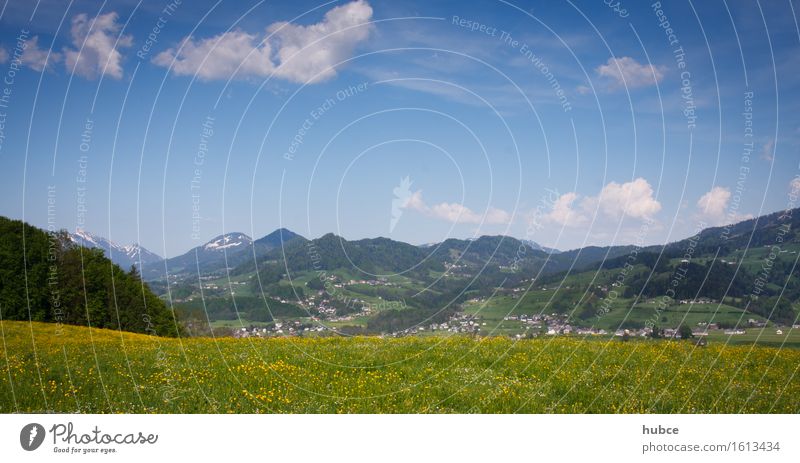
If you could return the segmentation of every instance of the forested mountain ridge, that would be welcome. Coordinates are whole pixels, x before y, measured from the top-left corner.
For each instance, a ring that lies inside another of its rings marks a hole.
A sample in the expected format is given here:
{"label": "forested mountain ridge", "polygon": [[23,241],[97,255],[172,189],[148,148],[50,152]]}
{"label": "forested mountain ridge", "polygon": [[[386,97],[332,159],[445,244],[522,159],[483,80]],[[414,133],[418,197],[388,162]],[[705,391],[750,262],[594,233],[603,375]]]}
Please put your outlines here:
{"label": "forested mountain ridge", "polygon": [[694,236],[662,246],[635,248],[612,259],[602,260],[580,267],[569,275],[565,272],[549,275],[542,283],[554,283],[574,279],[591,280],[595,286],[618,287],[620,297],[639,301],[666,296],[675,301],[707,300],[721,302],[780,324],[791,325],[798,322],[798,313],[792,306],[800,300],[800,269],[797,265],[800,254],[800,208],[774,213],[729,225],[702,229]]}

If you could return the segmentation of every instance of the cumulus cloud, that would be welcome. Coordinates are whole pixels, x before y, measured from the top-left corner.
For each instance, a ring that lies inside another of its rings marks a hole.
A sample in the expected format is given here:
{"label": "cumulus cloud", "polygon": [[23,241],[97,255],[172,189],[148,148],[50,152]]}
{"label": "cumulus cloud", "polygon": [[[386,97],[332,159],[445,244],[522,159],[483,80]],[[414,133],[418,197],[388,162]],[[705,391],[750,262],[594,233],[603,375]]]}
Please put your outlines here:
{"label": "cumulus cloud", "polygon": [[36,71],[40,72],[47,68],[48,69],[52,69],[52,65],[61,60],[61,53],[52,52],[48,59],[48,50],[41,49],[38,45],[39,36],[34,36],[27,42],[26,47],[21,56],[21,60],[22,64],[27,66]]}
{"label": "cumulus cloud", "polygon": [[491,224],[508,224],[511,220],[511,214],[504,210],[492,207],[489,207],[483,214],[478,213],[463,205],[458,203],[450,203],[444,202],[430,206],[425,203],[422,197],[422,191],[418,190],[411,195],[401,207],[405,209],[415,210],[428,216],[454,223],[461,223],[478,224],[482,223]]}
{"label": "cumulus cloud", "polygon": [[79,14],[73,17],[70,31],[73,47],[64,49],[64,58],[67,70],[89,79],[107,75],[118,80],[123,77],[122,56],[118,49],[132,46],[132,35],[120,35],[121,27],[117,22],[118,16],[114,11],[91,19],[85,14]]}
{"label": "cumulus cloud", "polygon": [[630,182],[619,184],[615,182],[611,182],[602,189],[596,200],[599,204],[599,208],[607,214],[611,216],[616,216],[625,215],[640,219],[645,219],[650,217],[660,211],[661,205],[653,196],[653,190],[649,183],[643,178],[638,178]]}
{"label": "cumulus cloud", "polygon": [[546,219],[557,224],[569,226],[580,226],[588,223],[588,217],[581,211],[575,210],[573,205],[578,198],[578,194],[574,192],[570,192],[562,195],[553,202],[552,210],[546,215]]}
{"label": "cumulus cloud", "polygon": [[632,88],[643,87],[658,84],[663,78],[665,69],[647,64],[641,64],[631,57],[623,57],[619,58],[609,58],[606,64],[598,66],[595,70],[599,76],[610,79],[614,87],[619,88],[627,87]]}
{"label": "cumulus cloud", "polygon": [[424,202],[422,198],[422,190],[417,191],[412,193],[406,201],[401,207],[404,208],[421,211],[427,210],[427,207]]}
{"label": "cumulus cloud", "polygon": [[561,195],[553,204],[552,208],[545,217],[549,222],[572,227],[582,226],[589,222],[595,211],[599,211],[605,216],[617,219],[627,217],[643,220],[648,220],[661,210],[661,204],[653,196],[653,190],[650,184],[643,178],[638,178],[630,182],[623,183],[611,182],[603,187],[597,196],[580,197],[577,193],[571,192]]}
{"label": "cumulus cloud", "polygon": [[752,218],[752,215],[745,215],[737,213],[738,203],[729,209],[730,200],[732,195],[729,189],[724,187],[716,186],[700,197],[697,203],[697,214],[698,218],[712,225],[725,225]]}
{"label": "cumulus cloud", "polygon": [[268,26],[264,35],[238,31],[228,32],[206,39],[185,38],[179,47],[169,49],[157,55],[153,60],[154,64],[170,68],[175,75],[196,75],[203,80],[273,76],[297,83],[318,83],[336,75],[336,65],[350,56],[357,45],[367,39],[371,30],[369,23],[372,16],[372,7],[365,0],[357,0],[328,10],[321,22],[306,26],[283,22],[274,23]]}
{"label": "cumulus cloud", "polygon": [[731,196],[730,190],[726,188],[717,186],[712,188],[709,192],[705,193],[697,202],[698,211],[704,216],[711,218],[723,218]]}
{"label": "cumulus cloud", "polygon": [[237,72],[241,75],[268,75],[275,70],[270,59],[271,49],[268,43],[261,43],[257,35],[238,31],[230,31],[211,38],[195,40],[191,37],[185,38],[181,44],[179,54],[172,48],[155,56],[153,60],[156,65],[167,67],[172,66],[171,70],[176,75],[196,75],[202,80],[226,79]]}
{"label": "cumulus cloud", "polygon": [[275,34],[276,40],[279,44],[276,53],[280,63],[277,68],[277,74],[285,79],[296,82],[317,81],[325,80],[334,76],[336,72],[333,66],[349,57],[356,45],[368,37],[370,30],[368,26],[363,26],[372,18],[372,7],[365,1],[359,0],[333,9],[327,12],[322,22],[308,26],[303,26],[286,23],[276,23],[268,28],[268,34]]}

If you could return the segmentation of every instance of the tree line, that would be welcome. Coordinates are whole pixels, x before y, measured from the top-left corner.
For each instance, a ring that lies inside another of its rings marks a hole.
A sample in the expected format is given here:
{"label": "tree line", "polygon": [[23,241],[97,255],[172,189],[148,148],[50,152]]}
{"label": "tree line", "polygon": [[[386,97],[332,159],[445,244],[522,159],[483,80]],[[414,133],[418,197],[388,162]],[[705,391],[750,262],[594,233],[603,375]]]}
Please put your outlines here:
{"label": "tree line", "polygon": [[126,271],[110,261],[100,249],[83,248],[73,243],[66,231],[48,232],[18,220],[0,217],[0,314],[3,320],[18,320],[59,323],[97,327],[165,336],[179,336],[182,331],[171,311],[161,299],[157,297],[143,281],[135,267]]}

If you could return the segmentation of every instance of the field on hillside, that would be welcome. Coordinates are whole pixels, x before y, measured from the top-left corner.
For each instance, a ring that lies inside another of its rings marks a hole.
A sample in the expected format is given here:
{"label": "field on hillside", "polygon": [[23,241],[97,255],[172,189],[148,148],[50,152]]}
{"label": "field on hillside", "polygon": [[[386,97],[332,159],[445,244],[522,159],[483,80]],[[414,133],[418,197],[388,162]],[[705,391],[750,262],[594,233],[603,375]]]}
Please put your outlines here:
{"label": "field on hillside", "polygon": [[[657,320],[657,325],[663,328],[676,328],[683,323],[695,328],[702,323],[723,323],[729,326],[737,326],[746,327],[749,318],[761,322],[768,322],[762,317],[727,304],[680,304],[676,302],[663,308],[657,301],[647,301],[634,304],[634,299],[620,297],[608,305],[609,312],[599,318],[593,316],[582,321],[574,311],[568,311],[571,323],[577,326],[583,326],[614,331],[621,328],[627,328],[625,324],[643,327],[647,321]],[[481,333],[497,332],[514,334],[524,332],[519,323],[503,319],[508,316],[549,314],[547,304],[558,293],[552,289],[536,289],[527,292],[517,298],[505,295],[479,301],[469,301],[464,304],[464,311],[469,314],[479,316],[481,320],[487,322],[487,327]]]}
{"label": "field on hillside", "polygon": [[653,412],[658,413],[800,413],[800,350],[712,344],[704,348],[680,341],[652,341],[586,340],[558,337],[513,342],[507,338],[415,337],[395,339],[366,338],[204,339],[169,339],[79,327],[19,322],[0,322],[0,412],[163,413],[439,413],[443,412],[522,413],[574,412],[581,413]]}

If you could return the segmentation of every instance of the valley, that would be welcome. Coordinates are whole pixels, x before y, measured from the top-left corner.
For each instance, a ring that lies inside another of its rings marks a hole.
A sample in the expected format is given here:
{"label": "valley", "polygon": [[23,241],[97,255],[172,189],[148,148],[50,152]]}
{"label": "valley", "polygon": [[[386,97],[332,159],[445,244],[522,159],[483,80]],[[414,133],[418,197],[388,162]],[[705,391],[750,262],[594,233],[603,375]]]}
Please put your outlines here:
{"label": "valley", "polygon": [[737,343],[748,339],[797,346],[800,287],[794,277],[800,244],[794,227],[778,246],[771,244],[783,219],[793,226],[798,220],[791,214],[774,214],[728,227],[704,230],[697,235],[667,246],[586,248],[561,252],[506,236],[482,236],[472,240],[453,239],[420,247],[384,238],[349,241],[332,233],[311,241],[284,228],[255,241],[242,234],[230,234],[228,247],[216,248],[223,236],[186,254],[155,265],[169,272],[169,284],[145,263],[143,274],[153,289],[168,303],[195,335],[235,336],[418,335],[442,332],[492,336],[531,337],[561,335],[680,337],[680,329],[696,338]]}

